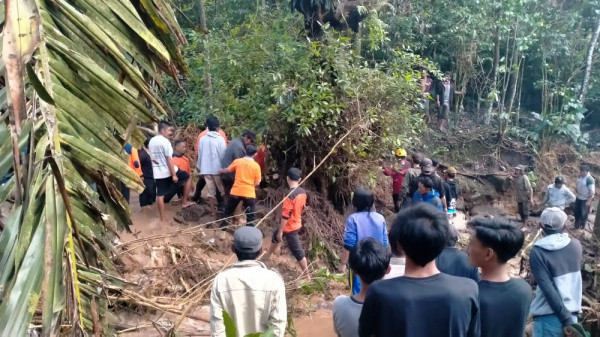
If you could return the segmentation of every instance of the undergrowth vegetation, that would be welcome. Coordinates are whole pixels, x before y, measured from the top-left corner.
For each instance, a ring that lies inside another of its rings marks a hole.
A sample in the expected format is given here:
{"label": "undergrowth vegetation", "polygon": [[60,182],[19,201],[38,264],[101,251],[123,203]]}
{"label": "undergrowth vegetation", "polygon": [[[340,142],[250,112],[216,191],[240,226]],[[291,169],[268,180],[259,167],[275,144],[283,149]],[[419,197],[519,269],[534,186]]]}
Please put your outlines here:
{"label": "undergrowth vegetation", "polygon": [[[224,129],[234,138],[247,128],[255,130],[263,136],[269,134],[270,153],[281,167],[296,165],[308,171],[327,154],[340,137],[350,131],[333,157],[316,176],[319,188],[324,192],[334,184],[343,183],[351,164],[380,157],[384,153],[391,153],[394,147],[414,142],[423,125],[422,119],[417,112],[420,96],[419,68],[434,66],[414,54],[397,50],[389,60],[377,62],[363,58],[356,52],[351,38],[327,28],[323,39],[316,41],[303,37],[301,17],[282,11],[268,11],[258,10],[239,25],[212,32],[207,40],[202,34],[192,30],[187,32],[190,44],[185,53],[191,70],[190,77],[182,81],[184,92],[171,85],[166,99],[176,112],[179,122],[202,125],[208,115],[218,116]],[[210,87],[206,82],[206,71],[211,75]]]}

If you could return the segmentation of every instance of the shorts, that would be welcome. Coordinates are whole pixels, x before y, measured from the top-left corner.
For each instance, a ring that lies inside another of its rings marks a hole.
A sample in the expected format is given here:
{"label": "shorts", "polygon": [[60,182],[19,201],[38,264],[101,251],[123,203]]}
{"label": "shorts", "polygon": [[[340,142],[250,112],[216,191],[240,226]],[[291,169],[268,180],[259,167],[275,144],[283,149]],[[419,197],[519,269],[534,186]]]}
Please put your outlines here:
{"label": "shorts", "polygon": [[[298,262],[304,259],[305,255],[304,248],[303,250],[299,237],[299,233],[298,235],[299,229],[288,233],[283,232],[283,238],[285,239],[292,254]],[[272,243],[280,243],[277,239],[277,235],[280,229],[274,231],[272,238]]]}
{"label": "shorts", "polygon": [[207,193],[207,197],[210,198],[215,198],[217,193],[217,189],[221,194],[224,194],[224,188],[223,184],[219,175],[202,175],[206,182]]}
{"label": "shorts", "polygon": [[159,179],[155,179],[156,191],[156,195],[159,197],[163,197],[168,194],[176,194],[179,187],[184,186],[187,181],[188,181],[190,177],[188,173],[182,170],[178,170],[176,174],[178,178],[178,182],[176,183],[173,182],[172,177],[170,177]]}

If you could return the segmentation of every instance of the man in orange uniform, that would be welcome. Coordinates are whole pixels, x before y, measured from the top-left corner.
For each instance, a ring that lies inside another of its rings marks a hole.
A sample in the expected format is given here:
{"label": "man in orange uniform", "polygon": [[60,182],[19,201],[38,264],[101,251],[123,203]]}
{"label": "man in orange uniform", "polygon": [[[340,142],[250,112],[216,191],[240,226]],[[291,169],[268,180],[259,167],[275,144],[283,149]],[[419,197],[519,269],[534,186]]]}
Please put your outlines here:
{"label": "man in orange uniform", "polygon": [[245,209],[247,226],[253,226],[253,222],[255,218],[256,193],[255,188],[259,186],[261,179],[261,173],[260,166],[255,162],[253,158],[257,151],[257,146],[249,144],[245,148],[245,157],[234,160],[229,167],[219,170],[219,174],[235,173],[234,183],[230,193],[230,197],[225,208],[224,218],[220,226],[222,228],[227,226],[227,219],[233,215],[238,204],[242,202]]}
{"label": "man in orange uniform", "polygon": [[[174,150],[172,160],[174,165],[180,170],[187,173],[191,178],[191,169],[190,162],[189,158],[185,155],[187,148],[187,144],[182,139],[178,139],[174,141]],[[180,199],[183,197],[184,189],[188,183],[191,193],[194,186],[189,178],[185,185],[183,186],[178,187],[176,192],[169,194],[165,196],[165,202],[169,202],[176,193]]]}
{"label": "man in orange uniform", "polygon": [[[131,143],[126,143],[124,147],[125,152],[129,155],[129,167],[137,173],[141,178],[142,174],[139,157],[137,149],[130,144]],[[130,199],[130,189],[121,181],[121,192],[128,204]]]}
{"label": "man in orange uniform", "polygon": [[293,167],[288,170],[287,177],[287,183],[292,193],[284,200],[282,208],[282,217],[280,225],[273,234],[272,243],[264,259],[269,259],[282,241],[284,237],[292,254],[296,259],[301,269],[302,275],[305,275],[310,281],[310,275],[308,271],[308,265],[306,257],[299,238],[299,232],[302,226],[301,215],[307,200],[307,195],[305,190],[299,186],[301,179],[301,170]]}

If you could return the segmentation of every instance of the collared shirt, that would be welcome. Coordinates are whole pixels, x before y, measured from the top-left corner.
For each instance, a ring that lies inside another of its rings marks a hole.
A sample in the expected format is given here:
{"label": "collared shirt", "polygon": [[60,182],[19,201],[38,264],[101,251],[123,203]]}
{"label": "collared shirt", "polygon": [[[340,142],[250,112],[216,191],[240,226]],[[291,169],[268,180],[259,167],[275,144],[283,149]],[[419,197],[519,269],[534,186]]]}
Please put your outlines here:
{"label": "collared shirt", "polygon": [[554,184],[550,184],[548,188],[546,195],[544,196],[543,203],[548,205],[550,207],[557,207],[564,210],[565,207],[575,201],[575,196],[565,185],[561,186],[561,188],[557,188]]}
{"label": "collared shirt", "polygon": [[582,200],[586,200],[589,198],[594,196],[595,192],[595,181],[593,177],[589,173],[584,177],[579,177],[577,181],[576,192],[577,199]]}
{"label": "collared shirt", "polygon": [[226,311],[234,322],[237,329],[237,336],[244,336],[248,334],[267,331],[271,326],[275,326],[274,335],[280,337],[284,337],[287,320],[287,312],[284,282],[280,275],[274,271],[268,269],[263,263],[253,260],[244,260],[236,263],[230,268],[218,274],[213,283],[211,294],[210,313],[211,336],[216,337],[225,337],[225,327],[222,312]]}

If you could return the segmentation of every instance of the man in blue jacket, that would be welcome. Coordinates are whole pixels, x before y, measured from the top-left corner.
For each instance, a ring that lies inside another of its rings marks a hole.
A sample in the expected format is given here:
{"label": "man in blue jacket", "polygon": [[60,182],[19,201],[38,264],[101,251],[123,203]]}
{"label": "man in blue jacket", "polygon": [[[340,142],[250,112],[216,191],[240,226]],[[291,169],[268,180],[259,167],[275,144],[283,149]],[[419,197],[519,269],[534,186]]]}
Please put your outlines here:
{"label": "man in blue jacket", "polygon": [[567,233],[563,233],[567,216],[562,210],[556,207],[552,207],[544,210],[541,216],[541,226],[544,234],[543,238],[535,242],[530,254],[530,262],[532,274],[537,285],[535,296],[530,308],[530,314],[533,318],[534,326],[533,337],[558,337],[564,335],[564,329],[570,328],[573,324],[577,323],[577,314],[581,311],[582,289],[581,265],[582,261],[582,247],[578,239],[570,238]]}
{"label": "man in blue jacket", "polygon": [[412,200],[413,205],[417,203],[422,202],[432,205],[437,208],[442,212],[444,208],[440,196],[439,192],[433,188],[433,181],[430,177],[422,176],[419,180],[418,184],[418,188],[413,195]]}

